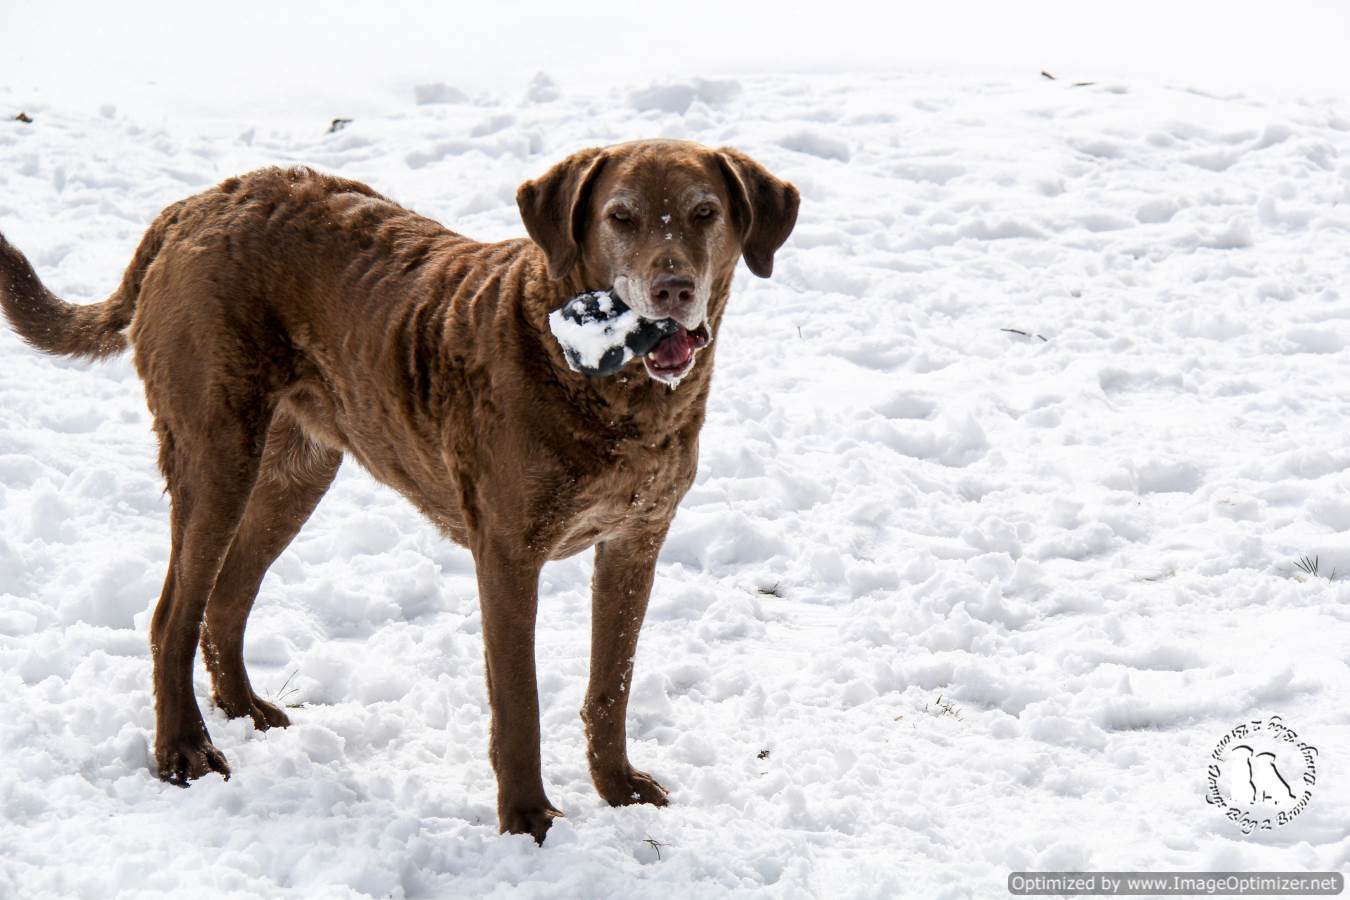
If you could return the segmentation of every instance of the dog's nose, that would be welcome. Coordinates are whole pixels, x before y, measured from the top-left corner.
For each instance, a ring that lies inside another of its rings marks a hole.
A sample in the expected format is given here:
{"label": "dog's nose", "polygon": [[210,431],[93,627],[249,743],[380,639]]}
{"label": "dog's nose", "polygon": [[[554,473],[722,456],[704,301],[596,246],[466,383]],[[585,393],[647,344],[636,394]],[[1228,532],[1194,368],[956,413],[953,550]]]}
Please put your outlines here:
{"label": "dog's nose", "polygon": [[651,281],[650,294],[651,300],[660,307],[666,309],[686,305],[693,301],[694,283],[692,279],[684,275],[662,274],[657,276]]}

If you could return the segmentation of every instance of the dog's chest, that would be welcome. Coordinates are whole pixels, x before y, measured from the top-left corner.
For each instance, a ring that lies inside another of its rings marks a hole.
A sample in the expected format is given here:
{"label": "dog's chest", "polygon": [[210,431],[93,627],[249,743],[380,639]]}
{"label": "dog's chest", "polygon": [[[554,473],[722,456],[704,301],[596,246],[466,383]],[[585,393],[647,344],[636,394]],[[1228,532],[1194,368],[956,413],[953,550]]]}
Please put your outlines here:
{"label": "dog's chest", "polygon": [[568,479],[564,491],[568,501],[556,507],[563,515],[556,521],[557,535],[550,543],[554,548],[551,557],[560,558],[574,554],[613,534],[637,532],[664,533],[674,515],[681,499],[692,483],[696,465],[695,448],[669,442],[661,446],[645,446],[632,441],[630,446],[619,446],[601,465]]}

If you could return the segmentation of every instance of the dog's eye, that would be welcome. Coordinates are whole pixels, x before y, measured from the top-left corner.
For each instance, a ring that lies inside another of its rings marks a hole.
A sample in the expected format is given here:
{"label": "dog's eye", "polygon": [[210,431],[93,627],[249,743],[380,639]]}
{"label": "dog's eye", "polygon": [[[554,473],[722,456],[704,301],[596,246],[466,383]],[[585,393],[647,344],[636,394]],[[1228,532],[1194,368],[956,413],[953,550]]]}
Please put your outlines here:
{"label": "dog's eye", "polygon": [[694,220],[700,222],[710,222],[716,217],[716,211],[712,206],[704,205],[696,208],[693,216]]}
{"label": "dog's eye", "polygon": [[633,218],[632,213],[628,210],[620,208],[610,211],[609,218],[617,223],[628,224],[632,222]]}

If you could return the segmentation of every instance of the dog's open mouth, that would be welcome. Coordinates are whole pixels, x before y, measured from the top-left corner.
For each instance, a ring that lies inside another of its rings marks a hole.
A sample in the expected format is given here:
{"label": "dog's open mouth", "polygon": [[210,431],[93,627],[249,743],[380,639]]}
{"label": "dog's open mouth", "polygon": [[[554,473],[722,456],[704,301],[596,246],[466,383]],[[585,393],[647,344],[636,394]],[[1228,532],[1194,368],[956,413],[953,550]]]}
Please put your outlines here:
{"label": "dog's open mouth", "polygon": [[695,353],[710,342],[710,336],[707,325],[703,323],[693,330],[683,328],[660,341],[643,359],[650,375],[659,379],[667,381],[679,378],[686,374],[693,364]]}

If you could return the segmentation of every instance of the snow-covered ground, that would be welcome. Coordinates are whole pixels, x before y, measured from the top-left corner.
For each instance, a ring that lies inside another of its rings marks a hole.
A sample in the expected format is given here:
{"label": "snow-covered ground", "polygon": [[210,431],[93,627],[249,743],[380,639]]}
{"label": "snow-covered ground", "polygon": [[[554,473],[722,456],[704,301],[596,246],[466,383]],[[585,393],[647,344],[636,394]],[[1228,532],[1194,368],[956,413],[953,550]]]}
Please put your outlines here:
{"label": "snow-covered ground", "polygon": [[[1002,897],[1012,869],[1350,869],[1350,579],[1350,524],[1350,104],[1136,82],[951,71],[887,75],[784,74],[581,89],[543,76],[524,92],[426,88],[329,134],[338,105],[304,118],[180,117],[66,109],[0,84],[0,120],[24,108],[33,124],[0,121],[0,225],[59,294],[90,301],[111,291],[146,225],[165,204],[251,166],[298,161],[357,178],[475,238],[520,235],[514,188],[575,148],[643,136],[675,136],[744,149],[802,190],[801,221],[767,282],[741,271],[723,332],[700,469],[667,543],[637,661],[630,727],[633,760],[674,790],[669,809],[604,807],[587,778],[579,716],[588,653],[588,558],[550,565],[543,575],[539,649],[546,785],[564,813],[543,846],[496,833],[479,618],[470,558],[352,463],[264,584],[246,645],[255,684],[292,706],[293,727],[263,734],[210,708],[204,670],[197,680],[211,732],[235,770],[180,791],[149,772],[153,720],[146,629],[167,561],[167,516],[143,394],[127,359],[94,366],[40,357],[0,327],[0,896],[724,896]],[[1204,800],[1208,753],[1236,723],[1274,714],[1322,751],[1314,800],[1289,826],[1245,837]],[[1296,569],[1299,556],[1319,557],[1320,577]]]}

